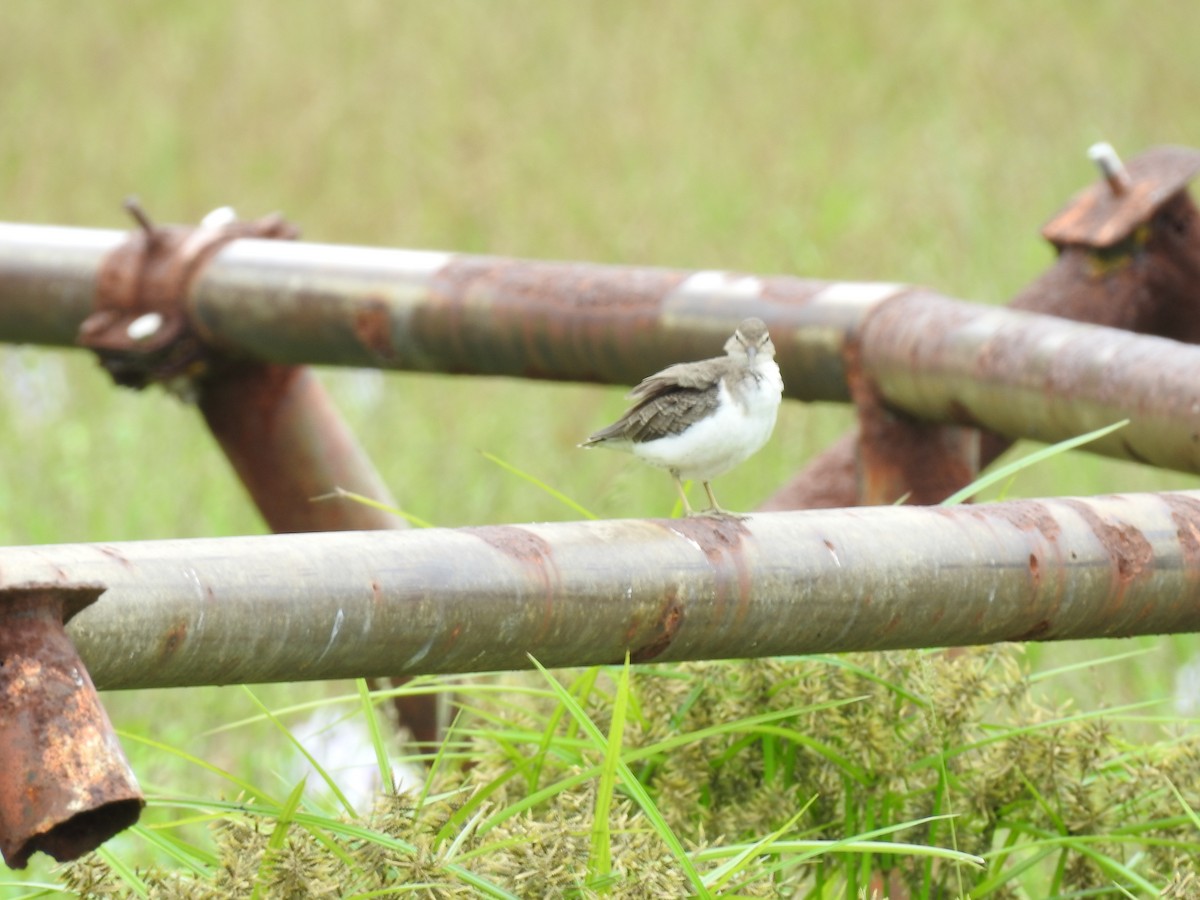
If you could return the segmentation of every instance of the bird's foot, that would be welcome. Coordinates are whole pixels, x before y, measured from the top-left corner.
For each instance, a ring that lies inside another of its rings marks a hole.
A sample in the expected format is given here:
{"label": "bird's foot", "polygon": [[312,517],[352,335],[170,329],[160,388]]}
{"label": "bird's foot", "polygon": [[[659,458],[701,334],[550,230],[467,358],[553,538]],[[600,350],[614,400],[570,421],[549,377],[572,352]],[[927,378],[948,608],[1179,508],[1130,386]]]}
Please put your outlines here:
{"label": "bird's foot", "polygon": [[718,507],[711,507],[706,509],[698,511],[692,511],[687,514],[693,517],[712,517],[736,520],[745,520],[751,517],[746,514],[742,514],[734,512]]}

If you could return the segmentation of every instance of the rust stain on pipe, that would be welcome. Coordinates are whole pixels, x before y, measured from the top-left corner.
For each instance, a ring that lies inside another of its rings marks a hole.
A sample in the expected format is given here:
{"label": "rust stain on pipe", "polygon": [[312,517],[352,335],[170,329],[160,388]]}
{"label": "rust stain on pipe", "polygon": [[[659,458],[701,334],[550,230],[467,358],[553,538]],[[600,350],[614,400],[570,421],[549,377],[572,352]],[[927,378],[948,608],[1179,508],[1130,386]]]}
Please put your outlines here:
{"label": "rust stain on pipe", "polygon": [[662,300],[684,281],[688,273],[664,269],[639,269],[563,263],[534,263],[521,260],[483,257],[455,257],[432,278],[430,289],[433,302],[419,307],[412,320],[413,337],[426,346],[447,347],[462,363],[461,371],[512,370],[511,360],[519,360],[520,374],[533,378],[552,377],[568,361],[584,360],[591,373],[580,376],[585,380],[606,380],[604,372],[637,370],[639,351],[658,316]]}
{"label": "rust stain on pipe", "polygon": [[555,598],[561,579],[554,561],[554,546],[527,529],[516,526],[502,526],[466,527],[463,532],[472,535],[516,562],[530,577],[541,593],[544,614],[539,628],[531,637],[530,644],[536,644],[545,638],[554,622]]}
{"label": "rust stain on pipe", "polygon": [[1059,501],[1074,510],[1088,525],[1101,543],[1113,564],[1115,571],[1118,606],[1120,597],[1129,583],[1140,577],[1153,566],[1154,556],[1152,545],[1139,529],[1127,522],[1115,523],[1109,522],[1092,507],[1072,500]]}
{"label": "rust stain on pipe", "polygon": [[1034,626],[1011,637],[1010,640],[1018,642],[1048,640],[1051,636],[1051,624],[1048,619],[1044,619],[1037,622]]}
{"label": "rust stain on pipe", "polygon": [[165,662],[171,659],[174,655],[186,642],[188,627],[186,622],[179,622],[167,631],[163,636],[160,642],[160,657]]}
{"label": "rust stain on pipe", "polygon": [[354,315],[353,324],[354,334],[362,344],[382,360],[387,361],[397,359],[397,351],[392,339],[390,314],[387,305],[381,300],[368,300]]}
{"label": "rust stain on pipe", "polygon": [[[1200,525],[1200,502],[1177,494],[1163,494],[1164,501],[1171,510],[1172,519],[1176,527],[1176,534],[1188,572],[1200,572]],[[1200,580],[1199,574],[1196,580]]]}
{"label": "rust stain on pipe", "polygon": [[1036,532],[1050,542],[1055,542],[1062,531],[1061,525],[1042,502],[1034,500],[1020,500],[999,504],[989,504],[986,508],[986,515],[991,518],[1003,520],[1023,531]]}
{"label": "rust stain on pipe", "polygon": [[75,859],[136,822],[144,801],[88,673],[63,629],[64,622],[99,596],[106,589],[100,585],[25,584],[0,589],[0,849],[8,866],[23,869],[32,853],[40,850],[60,861]]}
{"label": "rust stain on pipe", "polygon": [[739,626],[745,617],[752,596],[753,576],[745,554],[750,532],[744,519],[734,516],[701,516],[666,521],[668,530],[685,537],[699,547],[704,554],[712,571],[714,587],[713,601],[717,618]]}
{"label": "rust stain on pipe", "polygon": [[1053,622],[1061,621],[1062,604],[1066,596],[1070,565],[1076,556],[1075,551],[1065,551],[1060,540],[1065,537],[1063,527],[1046,503],[1040,500],[1017,500],[1004,503],[957,509],[942,507],[948,515],[966,515],[992,529],[1002,525],[1013,527],[1026,534],[1029,550],[1025,565],[1030,587],[1031,606],[1035,605],[1045,613],[1044,617],[1010,636],[1009,640],[1022,641],[1055,639]]}
{"label": "rust stain on pipe", "polygon": [[[669,648],[672,641],[682,625],[685,617],[685,608],[678,598],[676,591],[672,588],[665,593],[663,604],[655,623],[655,635],[639,647],[630,649],[630,663],[644,663],[651,662]],[[631,620],[633,626],[626,635],[631,639],[635,636],[636,620]]]}

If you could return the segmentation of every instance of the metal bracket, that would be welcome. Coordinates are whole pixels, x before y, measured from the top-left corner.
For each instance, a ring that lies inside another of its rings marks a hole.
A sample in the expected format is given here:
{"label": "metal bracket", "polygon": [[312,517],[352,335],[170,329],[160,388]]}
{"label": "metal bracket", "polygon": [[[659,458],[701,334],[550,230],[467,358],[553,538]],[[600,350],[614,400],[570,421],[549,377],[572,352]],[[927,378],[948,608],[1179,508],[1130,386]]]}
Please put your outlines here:
{"label": "metal bracket", "polygon": [[1100,169],[1103,178],[1079,193],[1042,228],[1042,235],[1060,249],[1071,244],[1097,249],[1111,248],[1132,237],[1139,227],[1147,224],[1170,199],[1183,190],[1200,171],[1200,151],[1184,147],[1168,146],[1152,148],[1134,158],[1125,166],[1109,144],[1096,144],[1088,153]]}
{"label": "metal bracket", "polygon": [[96,352],[102,365],[118,384],[141,389],[151,383],[202,376],[212,364],[211,352],[194,331],[187,311],[187,297],[191,286],[209,260],[226,244],[241,237],[294,239],[300,232],[277,214],[251,221],[239,221],[228,208],[209,213],[199,226],[156,226],[133,198],[124,205],[139,224],[127,241],[105,257],[97,276],[94,312],[81,324],[76,342]]}

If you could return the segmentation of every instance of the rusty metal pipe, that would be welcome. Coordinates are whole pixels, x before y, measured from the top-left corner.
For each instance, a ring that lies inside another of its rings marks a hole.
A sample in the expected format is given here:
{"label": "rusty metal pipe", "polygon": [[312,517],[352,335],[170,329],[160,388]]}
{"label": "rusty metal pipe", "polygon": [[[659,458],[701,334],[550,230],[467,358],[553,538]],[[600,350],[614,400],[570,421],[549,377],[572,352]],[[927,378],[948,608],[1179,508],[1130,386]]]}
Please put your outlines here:
{"label": "rusty metal pipe", "polygon": [[[194,282],[189,300],[193,322],[208,344],[230,356],[289,363],[306,362],[628,383],[669,362],[711,354],[733,322],[748,313],[762,316],[772,327],[788,396],[805,400],[849,400],[847,378],[865,374],[884,401],[897,410],[929,421],[986,426],[1010,438],[1063,439],[1121,418],[1131,418],[1131,427],[1091,450],[1190,471],[1200,471],[1192,435],[1200,430],[1189,387],[1200,350],[1172,342],[1032,314],[955,302],[926,291],[885,284],[834,283],[701,272],[509,260],[425,252],[241,239],[221,249]],[[26,253],[8,278],[6,252],[0,249],[0,339],[52,340],[64,336],[58,316],[87,314],[77,279],[84,277],[83,259],[104,243],[95,232],[84,232],[68,272],[43,284],[33,271],[48,270],[50,256]],[[54,312],[49,316],[25,295],[17,305],[34,319],[17,327],[8,314],[11,291],[34,290]],[[36,245],[29,226],[0,226],[0,247]],[[68,243],[67,229],[50,229],[58,246]],[[1068,360],[1050,359],[1060,346],[1071,348]],[[856,345],[855,371],[848,371],[845,356]],[[22,242],[9,239],[14,228],[25,235]]]}
{"label": "rusty metal pipe", "polygon": [[[378,350],[374,364],[468,372],[627,382],[673,360],[709,354],[727,327],[726,319],[753,310],[772,325],[788,395],[803,400],[847,400],[846,344],[857,338],[863,371],[894,408],[930,421],[988,426],[1011,438],[1064,439],[1125,417],[1133,420],[1126,432],[1092,450],[1189,471],[1200,471],[1192,434],[1200,429],[1200,416],[1192,408],[1192,373],[1200,366],[1200,349],[1027,313],[964,304],[931,293],[884,284],[863,285],[517,261],[360,249],[353,276],[347,262],[335,263],[344,248],[240,240],[217,255],[192,294],[195,313],[210,341],[239,340],[230,350],[279,357],[298,351],[309,333],[326,338],[321,362],[350,364],[366,345]],[[910,336],[919,320],[929,344],[945,331],[943,315],[958,323],[957,345],[973,335],[974,355],[905,357],[916,344],[890,332],[898,322]],[[1079,357],[1054,369],[1056,380],[1032,392],[1023,341],[1047,349],[1052,341],[1070,341]],[[1021,403],[993,399],[1000,416],[966,397],[956,404],[946,385],[969,375],[988,378],[978,396],[995,398],[1007,391],[1021,391]],[[1129,350],[1087,363],[1083,356],[1092,342]],[[986,348],[994,359],[1020,357],[1012,366],[978,364]],[[309,282],[293,273],[307,265],[327,272]],[[1161,360],[1158,369],[1130,364],[1134,358]],[[929,394],[941,395],[945,403],[928,403]]]}
{"label": "rusty metal pipe", "polygon": [[1195,378],[1200,369],[1200,347],[1128,332],[1004,309],[990,309],[925,298],[918,303],[901,298],[879,305],[866,322],[861,333],[863,373],[887,404],[922,419],[982,427],[1011,438],[1025,437],[1050,442],[1097,429],[1126,417],[1132,424],[1089,446],[1093,452],[1183,471],[1200,472],[1200,391]]}
{"label": "rusty metal pipe", "polygon": [[52,583],[6,583],[0,590],[0,850],[8,867],[23,869],[32,853],[40,850],[61,861],[79,857],[137,821],[144,801],[87,671],[64,629],[64,622],[100,595],[104,588],[94,584],[74,584],[57,576]]}
{"label": "rusty metal pipe", "polygon": [[110,587],[102,600],[73,620],[69,630],[99,687],[113,689],[518,669],[528,666],[527,652],[551,667],[620,662],[627,650],[642,662],[1200,631],[1200,492],[1012,502],[955,509],[890,507],[759,515],[748,519],[704,518],[270,536],[0,549],[0,573],[24,580],[99,579]]}
{"label": "rusty metal pipe", "polygon": [[[1200,278],[1200,216],[1186,189],[1200,168],[1200,152],[1186,147],[1156,147],[1139,154],[1126,167],[1109,144],[1096,144],[1088,152],[1103,178],[1078,194],[1042,228],[1042,234],[1058,251],[1057,262],[1013,299],[1011,308],[1165,337],[1189,343],[1200,343],[1200,298],[1194,288]],[[762,509],[825,508],[861,503],[871,492],[857,474],[874,475],[866,459],[859,461],[857,431],[815,457],[792,480],[765,502]],[[912,429],[925,440],[909,443],[910,457],[889,458],[889,470],[902,476],[888,492],[892,499],[906,492],[918,502],[937,502],[962,485],[946,484],[953,471],[936,472],[937,455],[945,437],[938,426],[926,425],[923,433],[913,422]],[[867,403],[856,397],[863,426],[864,457],[869,455],[881,423],[887,428],[886,416],[875,395],[867,393]],[[985,432],[981,437],[977,463],[985,467],[1011,445],[1011,439]],[[930,484],[931,471],[943,481]]]}
{"label": "rusty metal pipe", "polygon": [[881,299],[913,289],[892,284],[824,282],[790,277],[765,278],[730,273],[519,260],[416,251],[242,242],[232,245],[217,256],[191,296],[197,327],[215,346],[272,359],[430,371],[630,384],[670,362],[712,354],[733,323],[748,315],[762,315],[771,322],[786,375],[800,399],[848,400],[842,354],[846,334],[853,331],[863,313]]}
{"label": "rusty metal pipe", "polygon": [[394,507],[390,492],[315,375],[307,367],[247,364],[230,368],[200,383],[198,404],[210,428],[272,531],[279,533],[408,527],[402,518],[371,506],[346,501],[312,502],[313,498],[341,487]]}
{"label": "rusty metal pipe", "polygon": [[[916,289],[885,283],[828,282],[782,276],[765,278],[721,272],[529,261],[434,252],[250,239],[244,237],[217,251],[193,283],[188,300],[191,322],[214,349],[235,358],[287,364],[317,364],[626,383],[679,359],[710,354],[742,316],[759,315],[771,322],[791,395],[803,399],[848,400],[842,356],[845,337],[874,302]],[[125,232],[0,224],[0,341],[74,345],[78,327],[92,310],[96,267],[125,238]],[[72,263],[63,271],[54,262],[60,253]]]}

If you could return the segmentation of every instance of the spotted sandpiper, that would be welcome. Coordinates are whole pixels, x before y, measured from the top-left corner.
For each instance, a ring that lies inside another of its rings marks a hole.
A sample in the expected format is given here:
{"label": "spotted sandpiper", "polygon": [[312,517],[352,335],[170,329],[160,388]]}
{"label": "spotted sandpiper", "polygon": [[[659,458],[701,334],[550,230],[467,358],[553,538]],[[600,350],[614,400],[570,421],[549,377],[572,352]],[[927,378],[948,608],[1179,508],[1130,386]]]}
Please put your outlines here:
{"label": "spotted sandpiper", "polygon": [[673,365],[643,380],[627,396],[636,402],[618,421],[590,436],[580,447],[604,446],[629,452],[650,465],[665,469],[672,475],[687,515],[694,515],[681,481],[701,480],[712,506],[703,513],[726,514],[717,503],[709,481],[746,460],[766,443],[773,429],[782,393],[782,379],[774,357],[775,350],[763,320],[747,317],[724,346],[727,356]]}

